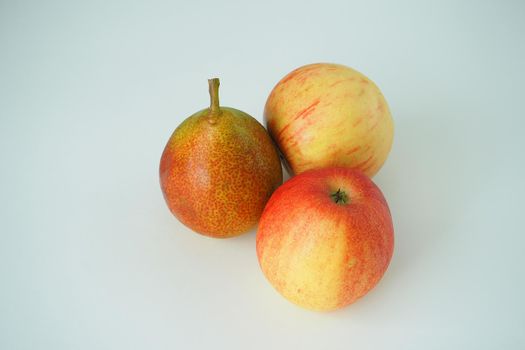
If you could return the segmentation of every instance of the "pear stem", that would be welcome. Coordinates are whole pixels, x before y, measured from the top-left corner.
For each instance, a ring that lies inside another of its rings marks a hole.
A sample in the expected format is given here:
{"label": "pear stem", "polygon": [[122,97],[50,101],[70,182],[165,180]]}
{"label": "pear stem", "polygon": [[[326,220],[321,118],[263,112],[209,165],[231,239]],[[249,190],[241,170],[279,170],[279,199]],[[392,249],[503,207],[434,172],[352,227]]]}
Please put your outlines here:
{"label": "pear stem", "polygon": [[218,78],[211,78],[213,79],[208,79],[209,86],[210,102],[210,109],[212,114],[217,114],[220,112],[219,101],[219,91],[218,93],[220,83]]}

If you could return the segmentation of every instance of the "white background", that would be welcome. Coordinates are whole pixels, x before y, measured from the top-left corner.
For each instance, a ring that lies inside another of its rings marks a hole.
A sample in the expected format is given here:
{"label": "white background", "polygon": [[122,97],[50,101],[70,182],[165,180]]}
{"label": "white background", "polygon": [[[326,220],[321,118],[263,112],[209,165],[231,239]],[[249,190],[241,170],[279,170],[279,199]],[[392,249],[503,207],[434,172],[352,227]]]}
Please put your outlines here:
{"label": "white background", "polygon": [[[0,2],[0,349],[416,349],[517,349],[525,347],[524,164],[525,5],[519,1],[438,2],[310,1],[280,2],[100,1],[4,1]],[[158,181],[158,163],[165,144],[174,128],[187,116],[208,105],[207,78],[221,77],[221,103],[246,111],[261,121],[264,103],[275,82],[297,66],[320,61],[342,63],[358,69],[376,82],[387,98],[397,126],[392,153],[375,180],[388,199],[394,219],[396,244],[392,264],[380,284],[358,303],[335,313],[316,313],[300,309],[279,296],[262,276],[255,254],[255,231],[231,240],[215,240],[192,233],[171,216],[163,200]]]}

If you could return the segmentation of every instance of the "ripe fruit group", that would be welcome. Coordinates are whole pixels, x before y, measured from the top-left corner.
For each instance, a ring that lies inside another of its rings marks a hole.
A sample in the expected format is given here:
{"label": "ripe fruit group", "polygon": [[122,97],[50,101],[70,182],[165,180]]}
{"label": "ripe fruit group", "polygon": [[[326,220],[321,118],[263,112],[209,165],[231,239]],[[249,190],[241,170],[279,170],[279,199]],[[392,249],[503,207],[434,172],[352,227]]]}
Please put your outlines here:
{"label": "ripe fruit group", "polygon": [[204,235],[220,238],[236,236],[255,226],[269,197],[282,182],[282,169],[277,151],[271,139],[262,125],[250,115],[236,109],[219,106],[218,93],[219,79],[209,79],[211,102],[210,108],[203,109],[189,117],[175,129],[165,148],[160,163],[160,181],[165,200],[170,210],[180,221],[193,230]]}
{"label": "ripe fruit group", "polygon": [[256,238],[258,259],[262,270],[269,282],[286,298],[296,304],[312,310],[333,310],[346,306],[365,294],[376,285],[388,267],[393,251],[393,226],[388,206],[380,190],[368,177],[358,170],[347,168],[328,168],[308,171],[292,178],[276,190],[268,202],[261,218]]}
{"label": "ripe fruit group", "polygon": [[393,123],[388,106],[378,87],[364,75],[348,67],[336,64],[318,63],[301,67],[286,75],[274,88],[269,96],[265,106],[265,118],[269,132],[286,159],[289,170],[296,174],[309,170],[334,166],[345,166],[359,169],[369,176],[373,176],[381,167],[385,161],[391,148],[393,137]]}

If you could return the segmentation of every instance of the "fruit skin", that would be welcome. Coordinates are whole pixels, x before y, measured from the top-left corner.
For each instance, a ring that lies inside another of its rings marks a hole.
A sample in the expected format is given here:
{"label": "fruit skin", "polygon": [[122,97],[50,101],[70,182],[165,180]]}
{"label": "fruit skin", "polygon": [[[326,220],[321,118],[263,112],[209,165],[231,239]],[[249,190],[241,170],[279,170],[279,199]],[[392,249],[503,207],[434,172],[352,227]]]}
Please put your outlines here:
{"label": "fruit skin", "polygon": [[220,107],[219,114],[210,112],[212,108],[201,110],[188,118],[176,128],[166,145],[160,161],[160,181],[165,200],[172,213],[184,224],[193,230],[204,235],[219,238],[233,237],[247,231],[256,225],[267,201],[272,193],[282,182],[282,170],[277,150],[265,129],[256,119],[241,111],[226,107]]}
{"label": "fruit skin", "polygon": [[386,101],[379,89],[370,79],[353,69],[339,64],[317,63],[301,67],[286,75],[273,89],[266,102],[264,114],[269,133],[276,142],[287,163],[287,167],[291,172],[298,174],[307,170],[335,166],[345,166],[358,168],[370,177],[376,174],[387,158],[393,141],[393,121]]}
{"label": "fruit skin", "polygon": [[[387,203],[380,190],[368,177],[358,170],[348,168],[336,167],[308,171],[292,178],[276,190],[268,202],[260,220],[256,238],[257,254],[262,271],[275,289],[291,302],[308,309],[322,311],[333,310],[344,307],[364,295],[376,285],[386,270],[392,257],[394,240],[392,220]],[[334,197],[339,189],[347,194],[347,203],[335,203]]]}

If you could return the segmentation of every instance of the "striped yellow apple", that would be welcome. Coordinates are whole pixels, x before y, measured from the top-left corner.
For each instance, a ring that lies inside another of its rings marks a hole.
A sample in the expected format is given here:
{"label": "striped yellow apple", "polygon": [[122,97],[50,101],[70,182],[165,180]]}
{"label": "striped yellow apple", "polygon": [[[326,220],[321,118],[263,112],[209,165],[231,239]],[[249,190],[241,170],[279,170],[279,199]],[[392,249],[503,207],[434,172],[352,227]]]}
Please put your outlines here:
{"label": "striped yellow apple", "polygon": [[291,173],[298,174],[307,170],[333,166],[347,166],[359,169],[369,176],[376,174],[385,161],[390,151],[393,139],[393,122],[387,102],[378,87],[368,78],[354,69],[338,64],[318,63],[304,66],[294,70],[279,81],[270,94],[265,105],[264,116],[269,133],[277,144],[285,159],[285,165]]}
{"label": "striped yellow apple", "polygon": [[260,221],[256,238],[257,255],[261,269],[266,277],[279,293],[292,302],[307,309],[326,311],[338,309],[350,304],[370,291],[380,280],[387,268],[392,257],[394,240],[392,220],[386,200],[380,190],[371,179],[356,169],[337,167],[307,171],[292,178],[286,182],[273,193],[264,210]]}

